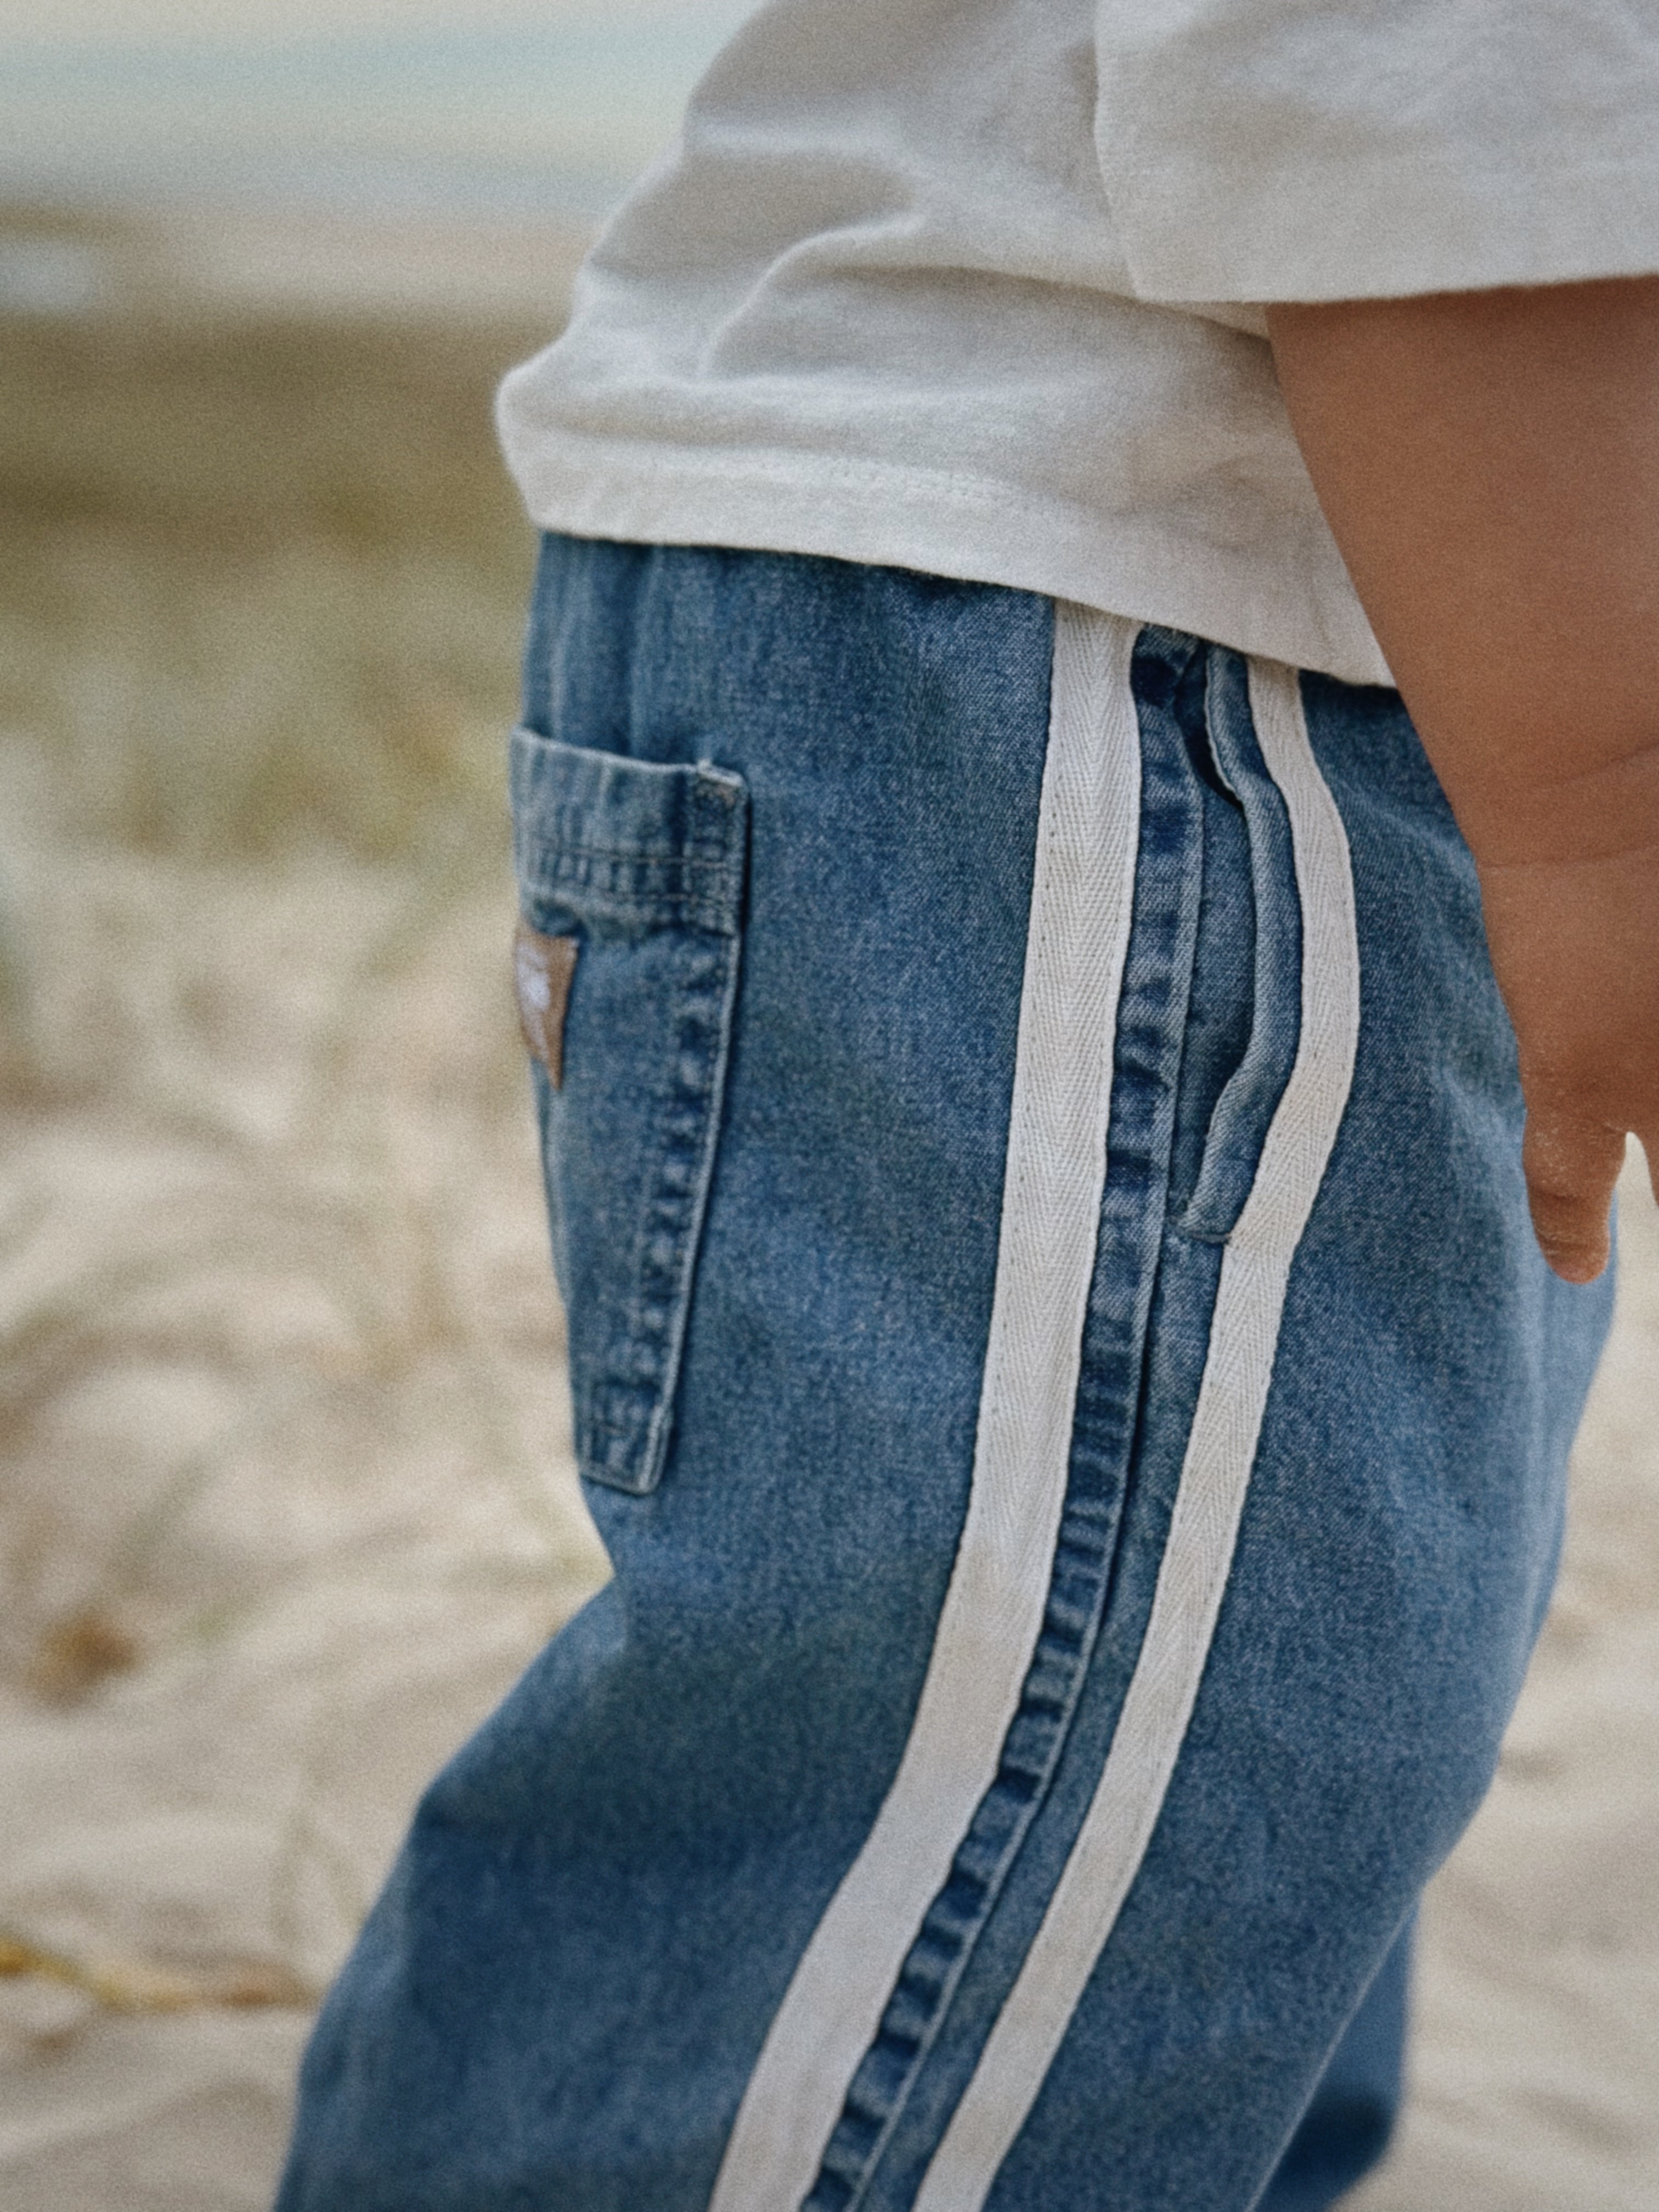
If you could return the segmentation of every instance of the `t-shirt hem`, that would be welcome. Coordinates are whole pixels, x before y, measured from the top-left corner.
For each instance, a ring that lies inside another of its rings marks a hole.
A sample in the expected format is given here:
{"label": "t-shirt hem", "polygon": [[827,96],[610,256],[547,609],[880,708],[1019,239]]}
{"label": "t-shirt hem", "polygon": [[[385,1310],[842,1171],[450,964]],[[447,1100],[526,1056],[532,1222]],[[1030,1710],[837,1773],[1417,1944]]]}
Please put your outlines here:
{"label": "t-shirt hem", "polygon": [[534,524],[574,536],[648,544],[714,545],[836,558],[1026,590],[1205,637],[1226,647],[1365,685],[1391,685],[1389,667],[1333,550],[1307,544],[1233,547],[1188,539],[1163,520],[1114,515],[1108,530],[1097,513],[1040,500],[1006,484],[859,459],[820,460],[782,453],[722,452],[716,459],[560,432],[515,436],[510,420],[502,425],[510,462]]}

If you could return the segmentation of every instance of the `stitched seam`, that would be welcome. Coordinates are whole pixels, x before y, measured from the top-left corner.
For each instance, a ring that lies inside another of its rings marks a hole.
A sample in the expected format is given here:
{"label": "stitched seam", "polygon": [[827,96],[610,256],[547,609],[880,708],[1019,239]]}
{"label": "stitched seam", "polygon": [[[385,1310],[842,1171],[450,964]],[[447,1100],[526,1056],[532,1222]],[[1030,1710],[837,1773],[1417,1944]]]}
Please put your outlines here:
{"label": "stitched seam", "polygon": [[980,2212],[1030,2112],[1140,1869],[1181,1754],[1225,1594],[1271,1384],[1291,1267],[1319,1194],[1347,1104],[1358,1036],[1360,981],[1352,871],[1341,817],[1311,748],[1294,671],[1251,664],[1249,702],[1269,771],[1284,793],[1292,823],[1297,899],[1304,910],[1303,1021],[1296,1066],[1270,1128],[1259,1172],[1221,1266],[1205,1364],[1147,1626],[1096,1792],[1039,1929],[924,2177],[913,2212]]}
{"label": "stitched seam", "polygon": [[803,2212],[858,2212],[947,2021],[962,1982],[1051,1785],[1073,1728],[1111,1589],[1137,1418],[1156,1258],[1162,1234],[1203,852],[1197,799],[1179,735],[1142,710],[1141,850],[1163,850],[1172,830],[1181,840],[1184,862],[1173,886],[1139,872],[1119,1007],[1109,1122],[1114,1133],[1103,1199],[1100,1239],[1085,1326],[1066,1489],[1041,1631],[997,1770],[897,1978],[875,2039],[854,2076]]}
{"label": "stitched seam", "polygon": [[[1078,1375],[1105,1170],[1112,1030],[1130,916],[1139,753],[1127,699],[1128,623],[1058,606],[1054,684],[1022,989],[996,1270],[968,1509],[925,1680],[900,1765],[872,1829],[802,1953],[750,2080],[717,2178],[710,2212],[781,2212],[807,2194],[854,2076],[878,2029],[896,1977],[997,1769],[1040,1633],[1068,1475]],[[1064,957],[1052,957],[1055,910],[1065,913]],[[985,1605],[994,1607],[1000,1634],[984,1635]]]}
{"label": "stitched seam", "polygon": [[1218,653],[1206,689],[1206,714],[1222,771],[1237,788],[1249,838],[1256,952],[1251,1028],[1244,1054],[1216,1099],[1191,1194],[1179,1220],[1178,1232],[1194,1242],[1224,1243],[1231,1235],[1249,1192],[1272,1119],[1294,1068],[1299,1042],[1303,926],[1298,902],[1286,913],[1275,897],[1275,887],[1293,883],[1292,839],[1284,800],[1262,761],[1249,710],[1248,692],[1236,701],[1226,695],[1236,684],[1243,690],[1249,679],[1237,655]]}
{"label": "stitched seam", "polygon": [[625,1318],[589,1383],[584,1438],[591,1474],[621,1488],[646,1491],[654,1480],[688,1315],[690,1286],[714,1145],[736,964],[736,939],[726,939],[698,949],[675,994],[674,1033],[667,1050],[667,1080],[653,1120],[651,1177],[636,1221]]}

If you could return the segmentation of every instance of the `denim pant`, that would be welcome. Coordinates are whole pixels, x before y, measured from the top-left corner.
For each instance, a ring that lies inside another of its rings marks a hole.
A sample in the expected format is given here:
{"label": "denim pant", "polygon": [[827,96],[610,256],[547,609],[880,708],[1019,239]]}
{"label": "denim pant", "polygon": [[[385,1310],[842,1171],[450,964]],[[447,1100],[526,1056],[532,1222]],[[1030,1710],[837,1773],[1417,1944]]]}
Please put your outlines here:
{"label": "denim pant", "polygon": [[1561,1529],[1564,1462],[1608,1315],[1610,1285],[1565,1286],[1540,1261],[1524,1206],[1514,1042],[1486,961],[1474,867],[1399,698],[1008,589],[797,556],[550,540],[544,546],[512,768],[526,1000],[584,1480],[616,1574],[438,1778],[313,2039],[281,2212],[1285,2212],[1329,2204],[1381,2152],[1398,2097],[1408,1929],[1419,1892],[1482,1798],[1547,1596]]}

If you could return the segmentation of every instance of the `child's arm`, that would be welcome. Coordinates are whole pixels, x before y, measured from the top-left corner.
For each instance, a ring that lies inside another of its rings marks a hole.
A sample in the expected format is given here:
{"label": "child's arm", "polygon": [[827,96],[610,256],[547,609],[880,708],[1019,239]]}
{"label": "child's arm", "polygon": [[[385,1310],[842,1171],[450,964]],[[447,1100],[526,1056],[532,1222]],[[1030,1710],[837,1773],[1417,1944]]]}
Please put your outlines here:
{"label": "child's arm", "polygon": [[1659,279],[1640,278],[1505,291],[1270,308],[1270,331],[1291,416],[1319,495],[1386,655],[1478,862],[1493,964],[1516,1029],[1528,1112],[1524,1161],[1534,1224],[1546,1258],[1569,1280],[1589,1280],[1606,1262],[1607,1207],[1628,1130],[1639,1135],[1659,1177]]}

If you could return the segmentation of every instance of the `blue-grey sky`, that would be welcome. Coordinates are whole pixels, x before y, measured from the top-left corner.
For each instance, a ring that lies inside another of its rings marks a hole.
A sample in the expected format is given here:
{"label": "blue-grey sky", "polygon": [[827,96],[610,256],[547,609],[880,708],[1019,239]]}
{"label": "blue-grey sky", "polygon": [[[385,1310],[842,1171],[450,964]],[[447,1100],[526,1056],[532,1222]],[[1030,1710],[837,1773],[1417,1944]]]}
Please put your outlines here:
{"label": "blue-grey sky", "polygon": [[690,84],[756,0],[489,0],[471,7],[434,0],[0,0],[0,189],[94,194],[222,191],[242,197],[302,197],[383,207],[538,207],[592,215],[667,142]]}

